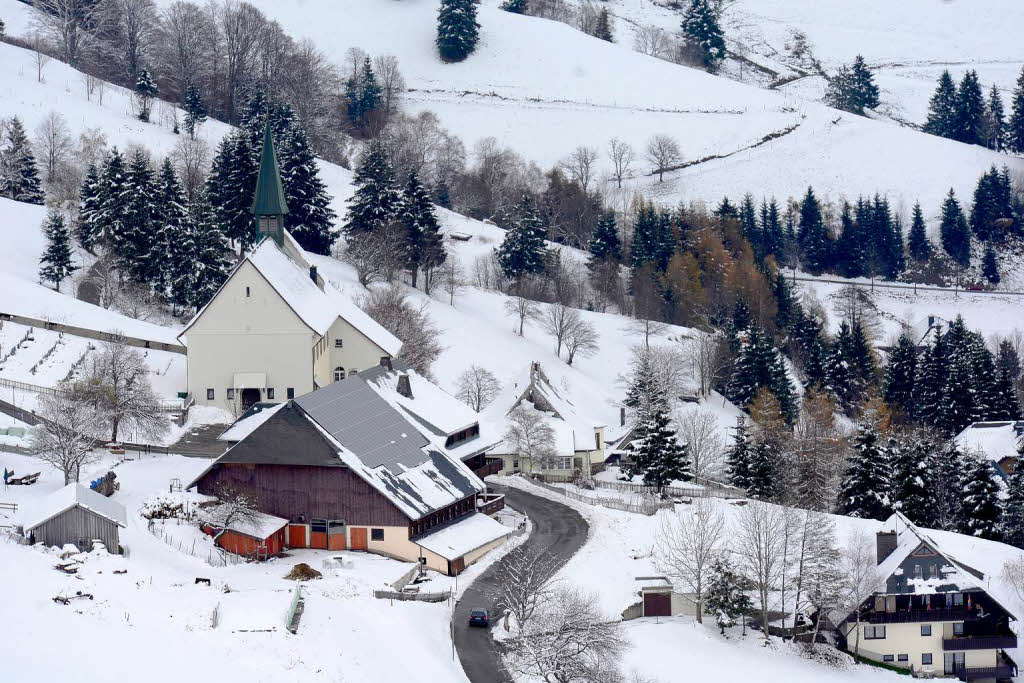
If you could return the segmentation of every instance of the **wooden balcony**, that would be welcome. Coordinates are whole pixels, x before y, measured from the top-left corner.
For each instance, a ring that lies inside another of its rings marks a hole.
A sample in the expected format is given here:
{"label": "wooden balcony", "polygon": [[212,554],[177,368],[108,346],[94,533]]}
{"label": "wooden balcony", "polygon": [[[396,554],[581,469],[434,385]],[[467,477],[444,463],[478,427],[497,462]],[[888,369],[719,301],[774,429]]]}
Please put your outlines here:
{"label": "wooden balcony", "polygon": [[490,458],[481,466],[473,469],[473,471],[478,477],[482,479],[487,476],[497,474],[502,468],[502,460]]}
{"label": "wooden balcony", "polygon": [[921,623],[951,621],[972,621],[978,618],[976,612],[963,608],[941,609],[923,610],[898,610],[891,612],[873,611],[861,617],[862,623],[875,624],[900,623]]}
{"label": "wooden balcony", "polygon": [[974,636],[962,636],[951,638],[947,638],[943,640],[943,651],[958,651],[992,649],[1013,649],[1017,647],[1017,637],[1014,635],[1007,635]]}
{"label": "wooden balcony", "polygon": [[504,495],[496,494],[481,494],[478,498],[478,507],[478,511],[487,515],[492,515],[503,509],[505,505],[505,499]]}

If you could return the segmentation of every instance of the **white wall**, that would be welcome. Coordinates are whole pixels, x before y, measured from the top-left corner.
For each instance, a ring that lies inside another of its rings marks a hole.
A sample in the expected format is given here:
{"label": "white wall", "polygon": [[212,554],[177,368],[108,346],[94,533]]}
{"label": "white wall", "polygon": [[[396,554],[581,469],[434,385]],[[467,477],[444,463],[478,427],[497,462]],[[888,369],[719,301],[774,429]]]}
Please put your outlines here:
{"label": "white wall", "polygon": [[[274,401],[286,400],[286,388],[293,387],[297,396],[313,391],[313,362],[312,349],[317,336],[292,310],[251,263],[245,261],[232,275],[226,284],[186,333],[188,352],[187,360],[188,388],[199,405],[213,405],[233,411],[237,407],[228,401],[226,389],[232,386],[234,373],[263,372],[267,377],[267,386],[275,389]],[[207,401],[207,388],[214,388],[215,400]],[[241,396],[239,391],[236,400],[240,403]],[[260,400],[269,400],[265,393]]]}

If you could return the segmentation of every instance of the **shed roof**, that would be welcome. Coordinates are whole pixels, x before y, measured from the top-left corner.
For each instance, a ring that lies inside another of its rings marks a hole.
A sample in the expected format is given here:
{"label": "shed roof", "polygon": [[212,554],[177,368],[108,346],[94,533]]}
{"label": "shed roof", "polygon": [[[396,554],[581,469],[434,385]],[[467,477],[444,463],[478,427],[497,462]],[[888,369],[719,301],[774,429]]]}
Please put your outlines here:
{"label": "shed roof", "polygon": [[[260,512],[248,512],[245,519],[235,519],[226,526],[227,530],[260,540],[265,540],[288,524],[288,520],[280,517]],[[211,526],[220,527],[215,521],[218,517],[218,509],[220,505],[200,509],[198,515]]]}
{"label": "shed roof", "polygon": [[966,452],[981,454],[990,460],[997,462],[1003,458],[1018,455],[1019,449],[1024,442],[1024,422],[1008,421],[996,422],[975,422],[963,430],[955,439],[958,446]]}
{"label": "shed roof", "polygon": [[510,535],[513,530],[503,525],[485,514],[475,512],[458,518],[452,522],[412,539],[415,544],[448,560],[455,560],[483,546]]}
{"label": "shed roof", "polygon": [[126,512],[124,506],[78,483],[71,483],[28,507],[23,516],[24,527],[27,532],[74,507],[78,506],[102,517],[122,527],[126,527]]}

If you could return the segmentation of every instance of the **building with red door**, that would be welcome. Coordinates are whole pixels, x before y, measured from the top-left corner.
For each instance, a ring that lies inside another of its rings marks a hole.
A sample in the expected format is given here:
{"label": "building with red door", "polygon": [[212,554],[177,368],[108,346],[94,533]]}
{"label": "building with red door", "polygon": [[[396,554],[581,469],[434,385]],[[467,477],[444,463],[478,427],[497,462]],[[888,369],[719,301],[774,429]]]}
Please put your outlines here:
{"label": "building with red door", "polygon": [[442,437],[401,407],[378,386],[370,387],[370,378],[393,374],[352,375],[318,390],[260,412],[254,428],[235,430],[238,440],[187,487],[212,496],[228,487],[249,494],[262,512],[285,520],[284,543],[287,547],[333,550],[362,550],[420,563],[438,571],[453,575],[503,541],[513,531],[477,510],[495,511],[493,496],[484,503],[486,487],[468,466],[445,449]]}
{"label": "building with red door", "polygon": [[216,507],[201,510],[200,514],[209,519],[203,525],[203,531],[214,538],[217,545],[232,553],[259,560],[275,556],[286,548],[286,535],[287,519],[259,512],[246,512],[243,518],[235,519],[222,524],[217,522]]}

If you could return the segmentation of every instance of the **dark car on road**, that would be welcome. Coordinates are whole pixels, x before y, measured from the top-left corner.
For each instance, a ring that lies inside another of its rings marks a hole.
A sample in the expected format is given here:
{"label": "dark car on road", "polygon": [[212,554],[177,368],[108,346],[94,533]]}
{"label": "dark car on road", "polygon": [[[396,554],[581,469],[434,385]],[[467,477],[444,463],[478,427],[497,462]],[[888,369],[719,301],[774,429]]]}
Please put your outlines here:
{"label": "dark car on road", "polygon": [[468,622],[469,626],[480,626],[489,627],[489,612],[484,609],[475,609],[471,610]]}

